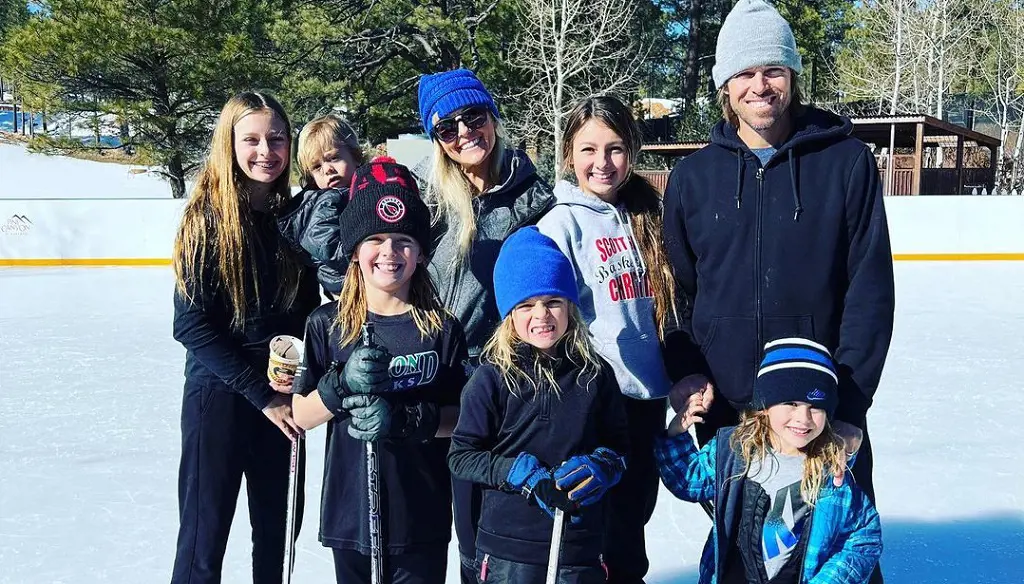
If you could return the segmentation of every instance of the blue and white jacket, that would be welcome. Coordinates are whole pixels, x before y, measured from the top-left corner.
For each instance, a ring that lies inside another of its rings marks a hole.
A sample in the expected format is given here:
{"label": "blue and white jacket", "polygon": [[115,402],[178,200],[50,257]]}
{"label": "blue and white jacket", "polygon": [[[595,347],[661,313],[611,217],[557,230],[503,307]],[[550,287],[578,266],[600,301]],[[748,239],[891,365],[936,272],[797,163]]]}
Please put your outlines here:
{"label": "blue and white jacket", "polygon": [[[742,474],[744,467],[742,459],[729,444],[734,427],[724,428],[699,452],[688,433],[673,437],[661,436],[656,440],[655,451],[658,467],[663,483],[677,497],[690,502],[715,501],[715,516],[711,539],[713,546],[706,547],[700,565],[700,584],[715,584],[725,569],[725,555],[719,550],[728,550],[734,545],[736,518],[742,507],[743,478],[729,479]],[[834,487],[830,476],[823,485],[810,519],[810,530],[802,536],[808,537],[800,584],[863,584],[867,582],[882,553],[881,531],[878,513],[869,499],[855,484],[852,475],[847,471],[843,487]]]}

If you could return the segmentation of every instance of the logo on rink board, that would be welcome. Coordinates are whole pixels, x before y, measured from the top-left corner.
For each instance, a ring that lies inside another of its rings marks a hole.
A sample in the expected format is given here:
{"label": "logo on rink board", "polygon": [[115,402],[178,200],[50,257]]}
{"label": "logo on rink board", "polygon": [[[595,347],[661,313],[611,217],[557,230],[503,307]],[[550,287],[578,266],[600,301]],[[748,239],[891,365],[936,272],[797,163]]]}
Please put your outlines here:
{"label": "logo on rink board", "polygon": [[27,216],[15,214],[6,220],[0,227],[0,233],[7,235],[21,235],[26,233],[32,229],[33,225],[32,221]]}

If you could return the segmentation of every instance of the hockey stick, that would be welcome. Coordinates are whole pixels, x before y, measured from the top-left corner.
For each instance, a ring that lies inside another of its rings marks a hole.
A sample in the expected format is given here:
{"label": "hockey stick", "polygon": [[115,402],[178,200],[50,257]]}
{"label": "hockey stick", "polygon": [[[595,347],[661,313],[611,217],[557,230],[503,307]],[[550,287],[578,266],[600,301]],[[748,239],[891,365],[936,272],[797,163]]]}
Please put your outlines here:
{"label": "hockey stick", "polygon": [[368,440],[365,444],[367,471],[367,478],[369,531],[371,554],[371,584],[381,584],[383,575],[383,542],[379,504],[379,485],[377,451],[377,443]]}
{"label": "hockey stick", "polygon": [[[365,444],[366,460],[369,532],[371,554],[371,584],[382,584],[383,572],[383,537],[381,525],[380,508],[379,473],[376,442],[368,440]],[[362,329],[362,341],[368,346],[372,346],[373,325],[369,323],[364,323]]]}
{"label": "hockey stick", "polygon": [[291,443],[290,465],[287,496],[286,519],[286,533],[284,555],[283,576],[282,580],[283,584],[291,584],[294,565],[295,551],[294,546],[296,522],[296,509],[298,502],[297,474],[298,470],[298,464],[303,437],[299,435]]}
{"label": "hockey stick", "polygon": [[545,584],[555,584],[557,580],[559,559],[564,523],[564,511],[560,509],[555,510],[553,529],[546,576]]}

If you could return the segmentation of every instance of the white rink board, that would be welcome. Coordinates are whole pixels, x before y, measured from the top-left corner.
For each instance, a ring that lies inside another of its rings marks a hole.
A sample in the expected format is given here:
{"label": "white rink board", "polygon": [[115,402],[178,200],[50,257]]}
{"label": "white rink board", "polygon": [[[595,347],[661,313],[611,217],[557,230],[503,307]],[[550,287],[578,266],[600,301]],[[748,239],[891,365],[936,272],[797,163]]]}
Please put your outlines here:
{"label": "white rink board", "polygon": [[185,201],[169,199],[106,199],[100,200],[78,199],[58,200],[0,199],[0,260],[39,259],[167,259],[171,257],[174,239]]}

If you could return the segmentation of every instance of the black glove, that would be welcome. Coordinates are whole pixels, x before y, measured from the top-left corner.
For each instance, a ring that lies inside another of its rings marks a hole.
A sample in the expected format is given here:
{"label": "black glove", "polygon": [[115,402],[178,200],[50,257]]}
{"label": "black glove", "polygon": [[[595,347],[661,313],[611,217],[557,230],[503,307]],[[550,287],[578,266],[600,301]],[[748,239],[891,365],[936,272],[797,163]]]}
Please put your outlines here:
{"label": "black glove", "polygon": [[392,423],[393,409],[385,398],[375,395],[353,395],[342,400],[343,406],[351,416],[348,431],[349,435],[359,440],[368,441],[375,441],[388,436]]}
{"label": "black glove", "polygon": [[570,500],[568,492],[557,489],[556,483],[553,478],[544,478],[537,482],[530,493],[537,502],[548,514],[554,516],[554,509],[560,509],[568,515],[572,516],[578,509],[578,504]]}
{"label": "black glove", "polygon": [[343,387],[351,394],[379,394],[389,392],[392,388],[392,381],[388,370],[393,356],[381,347],[362,345],[353,350],[341,373]]}
{"label": "black glove", "polygon": [[337,415],[345,410],[341,403],[346,397],[358,394],[381,394],[392,390],[392,381],[388,371],[392,357],[387,351],[377,346],[361,345],[353,350],[344,367],[334,362],[318,383],[317,389],[325,406],[333,413]]}

